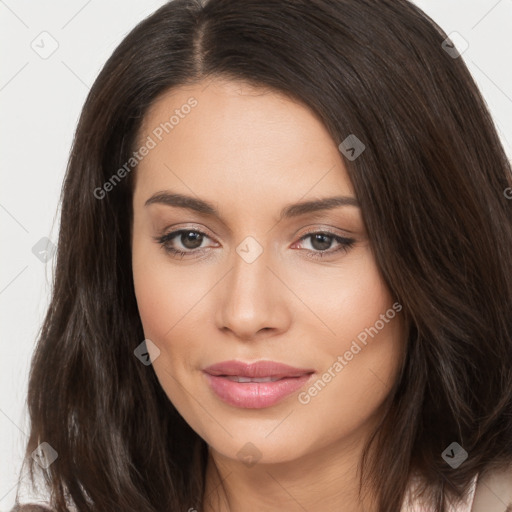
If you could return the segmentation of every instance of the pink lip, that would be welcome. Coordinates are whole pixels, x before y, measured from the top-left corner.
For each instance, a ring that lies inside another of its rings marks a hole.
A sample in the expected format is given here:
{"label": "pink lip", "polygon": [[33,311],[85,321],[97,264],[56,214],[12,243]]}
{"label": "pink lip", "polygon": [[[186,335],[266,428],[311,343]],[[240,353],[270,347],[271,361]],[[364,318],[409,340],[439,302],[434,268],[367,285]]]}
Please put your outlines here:
{"label": "pink lip", "polygon": [[[262,361],[250,364],[239,361],[225,361],[208,367],[203,370],[211,388],[221,400],[231,405],[242,408],[260,408],[269,407],[277,403],[284,398],[304,386],[314,373],[313,369],[296,368],[291,366],[271,361]],[[273,382],[237,382],[228,378],[236,376],[247,378],[270,378],[280,379]]]}

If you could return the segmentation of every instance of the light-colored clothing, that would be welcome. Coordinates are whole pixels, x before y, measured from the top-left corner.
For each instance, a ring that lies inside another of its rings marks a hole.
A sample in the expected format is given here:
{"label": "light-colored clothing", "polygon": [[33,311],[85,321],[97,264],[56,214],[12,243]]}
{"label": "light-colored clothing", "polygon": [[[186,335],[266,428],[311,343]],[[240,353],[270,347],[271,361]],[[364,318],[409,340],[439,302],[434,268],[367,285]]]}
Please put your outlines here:
{"label": "light-colored clothing", "polygon": [[[471,482],[466,496],[462,503],[456,507],[452,506],[447,507],[449,512],[512,512],[512,467],[508,470],[491,473],[482,478],[476,475]],[[420,481],[419,477],[413,477],[403,502],[400,512],[433,512],[433,506],[422,502],[420,498],[414,498],[414,493]],[[23,478],[20,490],[20,503],[38,503],[42,505],[48,505],[47,497],[38,487],[36,478],[36,490],[22,483],[28,484]],[[77,512],[77,508],[70,503],[69,508],[70,512]]]}
{"label": "light-colored clothing", "polygon": [[[414,498],[414,494],[418,487],[420,480],[418,476],[411,477],[411,483],[401,508],[400,512],[432,512],[433,508],[432,506],[426,503],[418,497]],[[463,502],[457,506],[449,505],[448,508],[448,512],[471,512],[477,485],[478,475],[476,475],[471,482],[469,490]]]}

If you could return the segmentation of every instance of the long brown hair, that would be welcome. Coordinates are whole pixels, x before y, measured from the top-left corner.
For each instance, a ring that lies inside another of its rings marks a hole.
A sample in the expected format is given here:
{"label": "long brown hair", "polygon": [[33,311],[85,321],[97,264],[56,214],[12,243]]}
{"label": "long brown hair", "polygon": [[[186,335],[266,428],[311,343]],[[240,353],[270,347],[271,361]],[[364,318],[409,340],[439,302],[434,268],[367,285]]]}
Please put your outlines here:
{"label": "long brown hair", "polygon": [[[201,509],[208,446],[180,416],[160,386],[152,367],[141,364],[133,353],[144,337],[133,288],[130,241],[134,168],[101,199],[94,192],[132,157],[143,117],[155,100],[170,89],[216,76],[274,89],[309,106],[321,118],[337,145],[354,133],[366,149],[356,160],[345,158],[377,263],[391,292],[400,300],[408,326],[407,352],[403,369],[390,393],[388,411],[362,457],[361,487],[371,484],[378,492],[380,512],[398,511],[413,470],[422,473],[434,512],[445,512],[448,498],[461,497],[474,475],[512,464],[512,202],[503,193],[511,184],[511,168],[483,99],[461,57],[445,51],[446,33],[416,6],[403,0],[175,0],[164,5],[130,32],[108,60],[91,89],[79,121],[62,190],[62,210],[52,299],[32,359],[28,395],[31,428],[25,463],[43,474],[55,512],[65,512],[67,497],[83,512],[147,512]],[[42,471],[29,455],[44,441],[58,453],[58,458]],[[469,454],[456,470],[441,455],[455,441]],[[379,456],[372,461],[367,455],[375,442]]]}

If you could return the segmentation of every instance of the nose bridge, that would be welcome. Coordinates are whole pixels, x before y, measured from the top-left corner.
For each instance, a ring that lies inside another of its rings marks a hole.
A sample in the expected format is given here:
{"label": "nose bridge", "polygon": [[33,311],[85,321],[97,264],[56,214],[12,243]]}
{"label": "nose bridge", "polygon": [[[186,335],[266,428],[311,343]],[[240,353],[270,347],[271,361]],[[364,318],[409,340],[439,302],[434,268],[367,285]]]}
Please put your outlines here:
{"label": "nose bridge", "polygon": [[248,236],[238,245],[232,255],[232,269],[223,281],[222,298],[218,306],[220,314],[220,328],[228,328],[241,338],[250,339],[259,331],[265,328],[283,328],[287,320],[282,294],[279,290],[274,275],[266,266],[272,266],[271,255],[255,237]]}

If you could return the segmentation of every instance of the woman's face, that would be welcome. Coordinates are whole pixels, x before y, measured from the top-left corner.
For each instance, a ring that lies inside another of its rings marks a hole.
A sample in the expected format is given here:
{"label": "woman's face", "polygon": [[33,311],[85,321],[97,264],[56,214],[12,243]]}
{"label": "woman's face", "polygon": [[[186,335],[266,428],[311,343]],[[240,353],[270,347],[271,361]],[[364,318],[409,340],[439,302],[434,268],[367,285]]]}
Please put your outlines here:
{"label": "woman's face", "polygon": [[[133,271],[136,297],[146,339],[150,339],[154,371],[169,399],[192,428],[221,456],[247,464],[285,462],[337,446],[354,447],[380,417],[380,408],[396,378],[402,355],[401,305],[394,302],[376,266],[357,201],[337,145],[316,116],[308,108],[281,95],[239,83],[220,80],[177,89],[158,99],[146,116],[139,136],[141,161],[136,172],[132,245]],[[208,367],[227,361],[281,363],[296,370],[271,364],[251,367],[228,365],[205,372]],[[307,203],[338,197],[329,203]]]}

